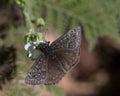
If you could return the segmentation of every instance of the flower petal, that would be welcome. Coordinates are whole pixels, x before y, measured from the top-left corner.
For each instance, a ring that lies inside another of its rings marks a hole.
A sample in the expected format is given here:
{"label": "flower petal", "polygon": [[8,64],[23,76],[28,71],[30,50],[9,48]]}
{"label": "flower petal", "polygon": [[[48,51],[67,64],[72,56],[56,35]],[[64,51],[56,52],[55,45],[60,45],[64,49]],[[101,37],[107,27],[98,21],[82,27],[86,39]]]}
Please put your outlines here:
{"label": "flower petal", "polygon": [[28,50],[31,45],[32,44],[29,43],[25,44],[24,49],[25,47],[25,51],[26,49],[28,52]]}
{"label": "flower petal", "polygon": [[40,41],[38,42],[33,42],[27,43],[24,47],[27,52],[28,50],[29,55],[28,53],[28,57],[32,59],[36,59],[40,56],[41,52],[39,49],[36,49],[36,46],[40,44],[40,43],[44,41]]}

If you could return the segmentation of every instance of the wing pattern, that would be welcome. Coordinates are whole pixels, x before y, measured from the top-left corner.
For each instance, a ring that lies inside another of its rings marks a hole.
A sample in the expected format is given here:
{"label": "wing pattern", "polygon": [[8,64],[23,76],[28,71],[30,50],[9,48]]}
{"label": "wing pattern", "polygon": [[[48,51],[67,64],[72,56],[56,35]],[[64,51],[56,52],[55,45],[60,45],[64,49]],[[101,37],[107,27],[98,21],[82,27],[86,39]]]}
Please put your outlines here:
{"label": "wing pattern", "polygon": [[36,61],[31,68],[31,69],[27,75],[25,79],[25,83],[28,84],[33,85],[44,84],[46,79],[47,79],[47,74],[48,76],[47,72],[48,74],[47,70],[48,71],[47,67],[48,69],[48,63],[47,65],[48,60],[44,54],[41,54],[40,56]]}
{"label": "wing pattern", "polygon": [[[36,61],[33,65],[27,76],[26,75],[25,83],[32,85],[37,85],[42,84],[49,85],[58,83],[66,73],[70,70],[76,65],[77,65],[80,59],[81,39],[81,28],[79,27],[76,28],[69,31],[65,34],[56,40],[49,46],[53,56],[54,58],[54,54],[56,58],[52,59],[48,55],[47,58],[44,54],[46,53],[41,54],[41,56]],[[58,66],[60,63],[61,67]],[[64,69],[65,71],[65,72],[63,71]]]}

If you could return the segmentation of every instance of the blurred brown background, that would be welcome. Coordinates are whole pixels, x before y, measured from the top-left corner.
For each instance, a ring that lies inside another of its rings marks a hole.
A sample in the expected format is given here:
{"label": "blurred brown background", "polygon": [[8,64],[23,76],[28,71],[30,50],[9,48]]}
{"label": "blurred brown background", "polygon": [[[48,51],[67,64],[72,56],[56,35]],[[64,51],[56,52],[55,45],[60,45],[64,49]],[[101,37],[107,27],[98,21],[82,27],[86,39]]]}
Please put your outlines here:
{"label": "blurred brown background", "polygon": [[[29,6],[31,4],[30,10],[35,7],[36,11],[33,12],[36,17],[40,15],[44,18],[48,26],[50,33],[47,33],[46,40],[53,41],[59,36],[70,29],[77,26],[82,26],[82,40],[80,61],[78,65],[70,71],[56,87],[45,87],[45,91],[43,86],[39,88],[34,88],[32,89],[26,86],[23,81],[25,76],[31,65],[27,65],[26,63],[34,63],[28,59],[24,50],[24,37],[26,28],[20,26],[25,26],[25,20],[24,15],[21,9],[16,3],[8,0],[1,0],[0,3],[0,61],[0,96],[58,96],[120,96],[120,45],[119,41],[120,37],[120,15],[118,9],[120,9],[118,6],[120,2],[119,0],[111,0],[107,1],[101,0],[102,1],[95,0],[97,1],[91,0],[92,1],[86,0],[87,1],[77,0],[70,0],[66,1],[62,0],[43,0],[45,1],[36,0],[33,4],[33,0],[29,2]],[[38,91],[37,95],[34,94],[34,90],[36,93],[36,89]],[[32,6],[35,4],[37,6]],[[61,87],[62,89],[57,88]],[[109,18],[108,20],[105,18]],[[72,13],[72,15],[69,14]]]}

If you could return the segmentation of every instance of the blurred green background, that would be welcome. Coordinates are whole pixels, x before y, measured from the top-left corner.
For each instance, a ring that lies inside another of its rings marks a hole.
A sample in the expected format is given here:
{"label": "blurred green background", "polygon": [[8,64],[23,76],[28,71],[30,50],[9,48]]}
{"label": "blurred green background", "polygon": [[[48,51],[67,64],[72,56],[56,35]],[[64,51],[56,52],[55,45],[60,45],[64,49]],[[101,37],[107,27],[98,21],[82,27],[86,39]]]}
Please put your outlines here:
{"label": "blurred green background", "polygon": [[[92,96],[119,96],[120,92],[118,91],[120,88],[120,82],[119,84],[120,78],[120,37],[120,0],[25,0],[0,0],[0,96]],[[30,16],[31,20],[42,17],[45,21],[48,31],[46,39],[50,41],[54,41],[58,37],[69,30],[77,26],[81,26],[82,30],[82,46],[81,55],[80,59],[81,59],[80,63],[70,72],[68,74],[58,85],[48,86],[41,85],[37,86],[29,86],[24,83],[24,79],[27,73],[34,61],[32,61],[27,57],[27,53],[24,49],[24,35],[28,32],[29,28],[25,18],[23,10],[20,6],[15,3],[17,1],[25,1],[27,5],[25,5],[26,11]]]}

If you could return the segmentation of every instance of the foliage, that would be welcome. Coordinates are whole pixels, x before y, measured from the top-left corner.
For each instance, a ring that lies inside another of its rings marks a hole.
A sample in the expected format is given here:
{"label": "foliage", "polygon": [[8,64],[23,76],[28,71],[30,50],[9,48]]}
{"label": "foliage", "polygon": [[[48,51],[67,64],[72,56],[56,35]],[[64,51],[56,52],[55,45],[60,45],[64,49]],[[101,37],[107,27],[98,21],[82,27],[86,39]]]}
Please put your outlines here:
{"label": "foliage", "polygon": [[34,14],[33,18],[41,17],[42,16],[46,21],[47,25],[49,28],[54,27],[56,28],[56,30],[60,35],[72,28],[76,26],[82,26],[84,33],[85,37],[87,40],[91,48],[93,48],[96,42],[98,37],[105,36],[109,36],[116,39],[118,41],[120,41],[120,33],[119,35],[120,29],[120,23],[119,25],[120,19],[120,10],[119,6],[120,2],[119,0],[66,0],[68,1],[62,0],[37,0],[35,1],[31,0],[31,5],[30,9],[32,13],[33,14]]}
{"label": "foliage", "polygon": [[[37,88],[33,86],[32,88],[28,86],[24,83],[24,79],[28,71],[32,65],[33,63],[34,62],[29,59],[28,59],[26,54],[23,48],[24,48],[24,41],[23,43],[24,37],[21,37],[25,35],[24,30],[28,30],[26,28],[22,27],[20,27],[16,29],[12,27],[9,29],[9,33],[4,41],[4,43],[8,46],[12,45],[13,43],[14,45],[17,50],[17,58],[16,62],[17,68],[17,74],[16,78],[14,78],[13,82],[10,83],[7,89],[2,96],[14,96],[12,95],[17,96],[38,96],[40,95],[45,96],[47,93],[47,96],[64,96],[64,91],[60,88],[56,86],[50,86],[50,87],[39,85],[41,86],[36,86],[39,88],[35,89]],[[3,86],[3,90],[4,92],[4,88]]]}
{"label": "foliage", "polygon": [[[16,62],[17,66],[17,76],[18,77],[14,78],[13,82],[9,84],[9,87],[8,85],[6,89],[6,85],[3,86],[3,90],[1,90],[5,93],[2,94],[2,96],[14,96],[12,95],[17,96],[37,96],[38,94],[42,95],[40,94],[49,94],[46,96],[64,96],[64,93],[62,89],[56,86],[52,87],[51,85],[51,87],[47,89],[45,87],[45,89],[41,86],[37,89],[38,91],[36,94],[36,88],[34,89],[29,88],[28,86],[24,84],[24,79],[28,71],[32,65],[33,63],[33,61],[31,61],[27,58],[27,54],[25,53],[24,46],[24,38],[25,34],[29,31],[28,27],[29,23],[28,25],[29,22],[26,21],[27,27],[20,26],[16,28],[12,25],[12,23],[10,23],[11,25],[10,24],[9,30],[7,30],[8,32],[6,36],[7,37],[2,40],[1,38],[0,41],[1,42],[0,45],[6,44],[5,45],[9,46],[14,45],[14,46],[17,50],[17,58]],[[33,3],[28,4],[30,3],[27,1],[24,3],[28,5],[27,6],[25,9],[25,13],[26,11],[27,15],[30,14],[29,16],[31,16],[26,20],[31,19],[32,19],[32,15],[31,15],[29,10],[27,9],[31,8],[29,6]],[[6,3],[5,1],[1,4],[3,4],[3,3],[8,5],[13,4],[11,3],[19,0],[6,0]],[[39,20],[36,22],[38,27],[41,25],[39,25],[40,23],[38,22],[41,22],[41,19],[37,19]],[[25,7],[24,6],[24,4],[22,4],[21,8]],[[42,20],[42,25],[43,27],[44,23]],[[55,94],[56,95],[51,95],[51,94]],[[23,1],[25,0],[20,0]],[[30,25],[29,28],[31,27]],[[10,9],[10,6],[9,7]],[[4,91],[5,89],[5,92]]]}
{"label": "foliage", "polygon": [[[33,90],[24,86],[19,84],[20,83],[16,84],[17,83],[13,84],[15,86],[11,86],[9,89],[9,91],[5,92],[6,93],[2,96],[14,96],[12,95],[17,96],[36,96],[38,94],[35,92],[33,92]],[[13,92],[13,90],[14,90],[14,91]]]}
{"label": "foliage", "polygon": [[[72,28],[78,26],[82,26],[84,32],[83,34],[87,40],[90,46],[92,49],[97,41],[97,38],[101,36],[109,36],[116,39],[116,40],[120,41],[120,10],[119,6],[120,4],[120,0],[20,0],[26,2],[23,2],[27,5],[22,4],[22,8],[26,6],[28,8],[24,10],[29,13],[31,21],[37,18],[43,17],[45,20],[48,28],[55,27],[56,31],[60,35]],[[30,67],[29,63],[32,64],[33,62],[27,59],[27,57],[25,51],[23,51],[24,43],[24,41],[23,43],[25,33],[22,33],[29,29],[19,27],[19,29],[17,29],[11,28],[8,35],[7,39],[5,39],[4,43],[9,46],[10,45],[14,44],[17,49],[17,54],[18,56],[17,61],[17,65],[18,77],[16,77],[17,82],[13,83],[14,86],[10,86],[3,96],[13,96],[14,93],[14,96],[36,96],[36,93],[29,88],[19,83],[19,82],[25,78],[25,73],[26,74]],[[53,87],[54,86],[50,87],[47,87],[47,91],[53,92],[57,95],[54,96],[64,96],[64,93],[62,89],[55,86]],[[6,0],[6,1],[11,3],[19,0]],[[23,73],[23,74],[19,74],[19,73]],[[41,86],[40,89],[42,89]]]}

